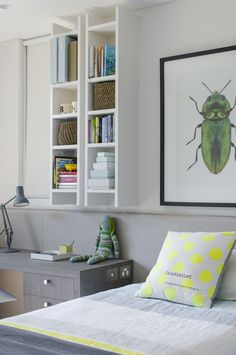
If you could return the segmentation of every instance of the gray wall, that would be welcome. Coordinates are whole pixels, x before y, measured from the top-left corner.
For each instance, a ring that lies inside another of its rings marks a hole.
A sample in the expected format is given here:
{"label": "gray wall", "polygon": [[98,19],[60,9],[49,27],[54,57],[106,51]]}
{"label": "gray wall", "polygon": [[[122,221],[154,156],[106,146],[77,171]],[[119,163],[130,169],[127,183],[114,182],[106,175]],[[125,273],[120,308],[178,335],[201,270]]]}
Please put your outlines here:
{"label": "gray wall", "polygon": [[[235,230],[236,218],[227,216],[236,214],[236,209],[204,208],[160,208],[159,203],[159,71],[159,58],[172,55],[236,44],[236,4],[235,0],[177,0],[177,1],[148,9],[139,12],[140,18],[140,99],[140,149],[139,153],[140,177],[140,206],[141,210],[153,211],[165,214],[146,214],[112,213],[117,218],[117,233],[121,242],[123,257],[130,258],[135,261],[135,281],[142,281],[155,261],[165,236],[168,230],[191,231],[197,231],[204,230],[208,231]],[[56,248],[59,243],[74,239],[78,240],[77,249],[80,253],[93,251],[101,212],[62,211],[42,210],[17,210],[11,209],[11,213],[15,235],[14,245],[23,248]]]}
{"label": "gray wall", "polygon": [[[112,213],[116,220],[116,231],[120,241],[121,247],[122,257],[134,260],[134,278],[135,282],[143,281],[154,264],[156,260],[164,239],[168,230],[187,231],[223,231],[236,230],[236,220],[234,217],[202,216],[164,215],[124,213]],[[65,211],[41,210],[11,209],[10,214],[12,221],[15,234],[13,246],[21,248],[44,249],[56,249],[60,243],[69,242],[75,238],[75,251],[81,253],[93,253],[96,236],[98,232],[99,221],[102,215],[101,213],[95,212]]]}
{"label": "gray wall", "polygon": [[[140,188],[140,206],[144,209],[155,210],[159,212],[175,213],[210,214],[236,214],[236,210],[196,208],[187,209],[182,207],[172,208],[160,207],[159,202],[159,167],[160,145],[159,137],[160,135],[160,105],[159,58],[164,57],[221,47],[228,46],[236,44],[236,23],[235,19],[236,9],[236,0],[177,0],[172,2],[164,4],[138,12],[140,19],[140,53],[139,57],[140,63],[140,118],[139,122],[140,134],[139,170]],[[232,81],[232,85],[236,88],[236,82]],[[236,123],[236,118],[232,116],[232,120]],[[236,188],[235,190],[235,202],[236,200]],[[233,160],[233,151],[231,158]]]}

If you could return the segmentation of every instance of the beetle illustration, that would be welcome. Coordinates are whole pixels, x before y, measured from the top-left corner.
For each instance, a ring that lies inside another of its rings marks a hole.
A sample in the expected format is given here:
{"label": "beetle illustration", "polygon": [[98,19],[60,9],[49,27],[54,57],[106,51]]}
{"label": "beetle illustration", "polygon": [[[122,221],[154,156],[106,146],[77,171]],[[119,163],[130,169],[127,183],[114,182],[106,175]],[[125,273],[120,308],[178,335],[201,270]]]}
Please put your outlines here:
{"label": "beetle illustration", "polygon": [[212,92],[205,83],[201,82],[210,92],[211,94],[203,104],[201,113],[199,110],[197,101],[190,96],[189,98],[193,101],[199,114],[203,117],[204,121],[195,127],[193,139],[186,143],[186,146],[196,139],[197,128],[201,128],[201,142],[197,148],[194,163],[189,166],[187,170],[189,170],[198,162],[198,151],[201,149],[203,160],[206,166],[211,173],[216,174],[220,173],[226,165],[229,159],[231,148],[234,148],[234,157],[236,161],[236,148],[234,144],[231,140],[231,131],[234,127],[236,131],[236,126],[232,124],[229,118],[230,113],[236,107],[236,97],[232,109],[229,102],[224,95],[221,94],[231,81],[230,79],[229,81],[220,92],[216,90]]}

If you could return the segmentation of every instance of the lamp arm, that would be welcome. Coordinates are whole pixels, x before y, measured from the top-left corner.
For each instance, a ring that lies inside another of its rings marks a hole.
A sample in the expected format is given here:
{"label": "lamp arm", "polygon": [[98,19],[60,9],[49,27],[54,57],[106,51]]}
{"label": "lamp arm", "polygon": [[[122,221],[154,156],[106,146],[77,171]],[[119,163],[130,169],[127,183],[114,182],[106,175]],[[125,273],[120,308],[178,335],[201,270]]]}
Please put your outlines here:
{"label": "lamp arm", "polygon": [[16,198],[16,196],[13,197],[5,203],[0,206],[4,207]]}
{"label": "lamp arm", "polygon": [[1,235],[4,231],[6,232],[7,240],[8,247],[10,248],[12,240],[13,232],[12,226],[6,209],[5,207],[5,203],[4,205],[1,205],[1,209],[4,223],[4,228],[2,232],[0,233]]}

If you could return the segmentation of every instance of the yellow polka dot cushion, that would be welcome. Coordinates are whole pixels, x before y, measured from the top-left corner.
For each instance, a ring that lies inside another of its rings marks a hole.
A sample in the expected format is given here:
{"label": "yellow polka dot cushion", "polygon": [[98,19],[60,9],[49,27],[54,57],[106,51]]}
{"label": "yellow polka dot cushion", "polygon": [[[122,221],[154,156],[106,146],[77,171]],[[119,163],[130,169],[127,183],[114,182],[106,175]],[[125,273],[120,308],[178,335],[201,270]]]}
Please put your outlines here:
{"label": "yellow polka dot cushion", "polygon": [[222,277],[225,265],[232,251],[235,242],[236,232],[206,233],[205,232],[193,233],[168,232],[168,233],[156,263],[152,269],[145,282],[136,295],[141,297],[156,298],[193,306],[200,307],[210,308],[215,296]]}

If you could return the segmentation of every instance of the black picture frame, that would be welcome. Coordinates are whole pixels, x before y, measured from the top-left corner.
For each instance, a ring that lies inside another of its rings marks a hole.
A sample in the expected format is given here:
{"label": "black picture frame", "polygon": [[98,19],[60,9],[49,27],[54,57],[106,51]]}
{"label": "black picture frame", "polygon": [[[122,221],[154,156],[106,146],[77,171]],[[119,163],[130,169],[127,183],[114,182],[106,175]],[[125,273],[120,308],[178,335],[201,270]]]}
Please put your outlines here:
{"label": "black picture frame", "polygon": [[[209,207],[236,207],[236,198],[234,202],[221,202],[193,201],[172,201],[167,199],[165,195],[166,184],[165,177],[165,119],[165,64],[171,61],[175,61],[197,57],[217,54],[220,53],[232,51],[236,51],[236,45],[230,46],[200,51],[184,54],[160,58],[160,205],[165,206],[186,206]],[[236,125],[236,120],[234,122]],[[236,167],[235,170],[236,173]]]}

